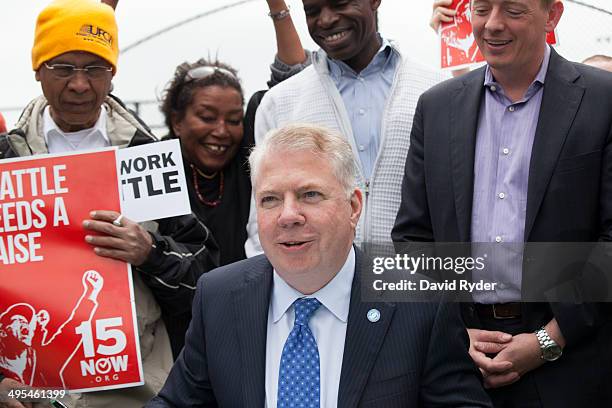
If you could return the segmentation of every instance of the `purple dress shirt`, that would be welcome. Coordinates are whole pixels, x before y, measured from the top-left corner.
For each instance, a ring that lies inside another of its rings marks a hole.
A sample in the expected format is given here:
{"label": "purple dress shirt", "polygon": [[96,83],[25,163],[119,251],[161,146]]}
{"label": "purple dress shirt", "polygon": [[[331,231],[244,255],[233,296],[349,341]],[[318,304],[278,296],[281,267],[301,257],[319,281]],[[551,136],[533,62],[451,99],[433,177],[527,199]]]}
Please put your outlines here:
{"label": "purple dress shirt", "polygon": [[[550,49],[547,45],[542,64],[536,77],[527,90],[523,98],[513,103],[504,93],[502,86],[495,81],[489,66],[486,67],[484,85],[486,89],[484,100],[480,108],[475,151],[473,204],[472,208],[471,239],[473,243],[473,256],[482,256],[487,253],[486,269],[473,272],[473,281],[483,280],[498,283],[495,291],[475,293],[473,297],[476,303],[502,303],[520,301],[521,295],[523,248],[530,161],[543,93],[543,87],[550,58]],[[500,245],[481,245],[477,243],[495,243]]]}

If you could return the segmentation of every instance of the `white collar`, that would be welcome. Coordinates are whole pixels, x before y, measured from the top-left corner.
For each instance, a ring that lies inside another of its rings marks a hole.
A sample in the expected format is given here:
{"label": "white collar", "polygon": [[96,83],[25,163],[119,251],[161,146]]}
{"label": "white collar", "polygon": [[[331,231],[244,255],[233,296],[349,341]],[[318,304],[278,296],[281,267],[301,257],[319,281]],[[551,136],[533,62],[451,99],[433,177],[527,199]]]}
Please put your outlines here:
{"label": "white collar", "polygon": [[340,320],[345,323],[347,323],[350,304],[351,289],[355,271],[355,249],[351,247],[346,260],[343,266],[333,279],[322,288],[311,295],[306,296],[287,284],[274,269],[273,276],[273,282],[271,298],[271,303],[273,322],[277,323],[297,299],[305,297],[312,298],[317,298],[320,302],[325,307]]}
{"label": "white collar", "polygon": [[[74,150],[86,148],[89,141],[101,138],[103,139],[105,145],[111,145],[110,139],[108,137],[106,127],[107,112],[104,106],[101,107],[99,117],[93,127],[75,132],[65,132],[61,130],[53,119],[50,113],[50,106],[46,106],[43,111],[43,134],[48,147],[50,138],[57,138],[61,139],[66,143],[73,146]],[[68,139],[79,139],[85,143],[80,143],[79,146],[74,146]]]}

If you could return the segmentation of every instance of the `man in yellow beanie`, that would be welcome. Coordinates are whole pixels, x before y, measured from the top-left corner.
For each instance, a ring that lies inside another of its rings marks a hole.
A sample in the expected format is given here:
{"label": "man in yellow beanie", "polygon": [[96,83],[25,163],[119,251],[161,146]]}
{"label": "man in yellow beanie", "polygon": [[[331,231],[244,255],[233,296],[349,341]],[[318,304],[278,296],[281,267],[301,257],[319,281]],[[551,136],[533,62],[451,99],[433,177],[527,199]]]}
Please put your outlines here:
{"label": "man in yellow beanie", "polygon": [[65,53],[77,50],[97,55],[106,61],[116,70],[118,55],[118,31],[113,9],[98,2],[77,0],[56,0],[47,7],[39,14],[36,26],[34,44],[32,50],[32,68],[37,72],[43,63]]}
{"label": "man in yellow beanie", "polygon": [[[0,138],[0,159],[48,153],[59,153],[111,146],[127,147],[156,141],[148,127],[115,97],[110,95],[112,78],[117,71],[118,49],[118,32],[113,8],[94,0],[55,0],[40,13],[37,20],[32,56],[32,65],[44,95],[35,99],[25,108],[15,129]],[[169,337],[179,340],[179,350],[191,312],[191,301],[198,277],[218,264],[218,252],[209,230],[192,215],[171,218],[147,223],[147,229],[115,212],[101,210],[83,223],[83,229],[97,233],[89,235],[87,240],[97,255],[132,263],[137,316],[145,382],[141,387],[81,394],[68,403],[75,407],[141,407],[159,391],[172,365],[172,352]],[[0,398],[7,389],[24,386],[4,376],[0,368]],[[0,407],[24,407],[18,401],[0,399]],[[104,0],[114,6],[118,0]]]}
{"label": "man in yellow beanie", "polygon": [[[117,70],[118,48],[117,27],[113,9],[106,5],[90,0],[55,0],[38,15],[32,52],[32,66],[36,73],[36,79],[41,82],[44,94],[50,106],[49,113],[53,120],[63,132],[74,132],[91,128],[100,120],[102,105],[110,90],[112,77]],[[98,137],[89,147],[100,147],[109,143]],[[51,143],[50,150],[55,150],[55,137],[46,143]],[[79,68],[86,70],[80,72],[84,75],[77,75]]]}

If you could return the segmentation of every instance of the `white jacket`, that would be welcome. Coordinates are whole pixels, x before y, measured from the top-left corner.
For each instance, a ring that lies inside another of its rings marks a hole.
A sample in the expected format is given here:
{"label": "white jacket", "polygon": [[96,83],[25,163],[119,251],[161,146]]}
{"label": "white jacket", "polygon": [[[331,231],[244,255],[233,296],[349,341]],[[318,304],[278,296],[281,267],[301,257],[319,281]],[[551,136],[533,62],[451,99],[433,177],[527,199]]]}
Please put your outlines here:
{"label": "white jacket", "polygon": [[[360,172],[358,183],[364,195],[364,206],[357,230],[356,243],[391,244],[390,235],[401,200],[401,187],[409,144],[413,116],[419,96],[425,91],[445,78],[443,74],[406,59],[399,50],[396,43],[391,42],[391,46],[399,53],[400,58],[383,116],[380,140],[380,148],[369,180]],[[258,108],[255,121],[255,144],[260,143],[268,131],[292,123],[313,123],[334,129],[345,135],[350,143],[356,158],[359,157],[347,111],[329,71],[325,53],[320,50],[313,53],[313,65],[269,90]],[[262,252],[258,234],[254,201],[252,198],[250,215],[247,227],[248,237],[245,247],[248,257]]]}

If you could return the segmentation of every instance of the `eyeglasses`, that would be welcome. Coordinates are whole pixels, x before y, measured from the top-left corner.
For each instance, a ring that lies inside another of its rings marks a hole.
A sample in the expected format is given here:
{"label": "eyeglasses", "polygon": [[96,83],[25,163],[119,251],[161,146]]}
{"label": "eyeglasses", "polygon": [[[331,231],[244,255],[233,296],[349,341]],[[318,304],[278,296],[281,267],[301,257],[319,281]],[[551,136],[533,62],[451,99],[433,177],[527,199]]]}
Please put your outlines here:
{"label": "eyeglasses", "polygon": [[218,72],[233,79],[237,80],[236,75],[230,71],[224,68],[213,66],[201,66],[190,69],[186,74],[184,84],[191,81],[205,78],[214,74]]}
{"label": "eyeglasses", "polygon": [[90,79],[94,80],[104,78],[108,73],[113,71],[113,67],[91,65],[80,68],[70,64],[52,64],[50,65],[45,62],[44,64],[46,68],[52,71],[53,75],[60,79],[67,79],[73,77],[77,71],[81,71]]}

